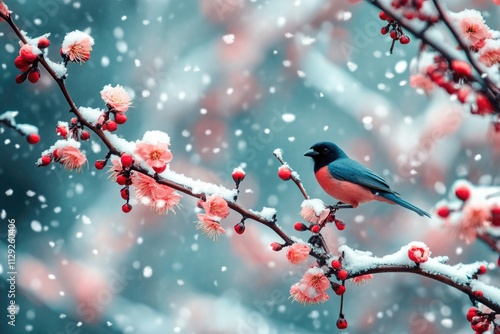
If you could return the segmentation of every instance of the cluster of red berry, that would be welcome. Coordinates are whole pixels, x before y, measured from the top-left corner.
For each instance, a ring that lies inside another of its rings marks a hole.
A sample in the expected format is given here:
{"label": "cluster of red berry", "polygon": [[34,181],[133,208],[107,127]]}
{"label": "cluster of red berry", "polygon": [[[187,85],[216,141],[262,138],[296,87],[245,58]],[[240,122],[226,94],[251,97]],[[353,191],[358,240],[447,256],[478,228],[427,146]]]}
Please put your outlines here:
{"label": "cluster of red berry", "polygon": [[[131,175],[132,175],[131,166],[133,165],[134,161],[133,157],[128,153],[124,153],[120,156],[120,160],[122,168],[120,171],[115,171],[119,173],[116,178],[116,183],[119,185],[124,186],[120,191],[120,196],[127,202],[121,206],[124,213],[128,213],[132,210],[132,206],[129,204],[130,198],[130,192],[129,188],[132,184],[132,180]],[[94,165],[99,170],[103,169],[107,162],[108,156],[106,160],[97,160]]]}
{"label": "cluster of red berry", "polygon": [[389,35],[392,39],[392,45],[391,43],[390,53],[392,53],[394,48],[395,42],[399,40],[400,44],[409,44],[410,40],[409,36],[405,35],[400,24],[382,10],[379,14],[379,18],[384,21],[387,21],[387,25],[381,28],[381,33],[384,35],[390,34]]}
{"label": "cluster of red berry", "polygon": [[475,94],[472,87],[472,70],[471,66],[468,62],[460,60],[454,60],[450,63],[442,56],[436,55],[434,58],[434,64],[429,66],[426,71],[427,76],[437,85],[447,91],[450,95],[455,94],[458,100],[462,103],[476,102],[471,104],[471,113],[474,114],[485,115],[493,113],[494,109],[492,105],[484,93],[480,91]]}
{"label": "cluster of red berry", "polygon": [[[60,122],[56,127],[56,134],[64,139],[69,139],[71,138],[77,141],[79,140],[87,141],[90,137],[90,133],[86,130],[83,129],[83,125],[80,123],[76,117],[73,117],[70,122],[69,126],[65,123]],[[50,164],[52,160],[59,161],[61,157],[58,153],[56,148],[52,153],[46,154],[43,157],[42,155],[39,166],[46,166]]]}
{"label": "cluster of red berry", "polygon": [[[101,130],[106,130],[110,132],[113,132],[117,130],[119,124],[123,124],[127,121],[127,117],[124,112],[119,112],[113,109],[111,106],[107,105],[108,109],[107,111],[102,114],[98,121],[98,124],[101,124]],[[109,118],[111,113],[113,115],[113,119]]]}
{"label": "cluster of red berry", "polygon": [[417,19],[428,22],[435,23],[439,20],[437,15],[430,15],[425,12],[424,8],[424,4],[427,0],[393,0],[391,3],[392,7],[403,11],[403,15],[407,20]]}
{"label": "cluster of red berry", "polygon": [[38,51],[30,44],[25,44],[20,48],[19,55],[15,58],[14,63],[15,65],[22,73],[16,76],[16,81],[18,84],[23,83],[27,79],[32,83],[36,83],[40,78],[40,70],[38,66],[39,58],[38,59],[39,54],[39,50],[46,48],[50,45],[49,39],[45,37],[41,37],[38,41]]}
{"label": "cluster of red berry", "polygon": [[90,140],[90,133],[86,130],[84,130],[83,126],[75,116],[70,120],[69,129],[64,125],[59,124],[56,128],[56,134],[66,139],[68,138],[72,138],[76,140],[79,138],[84,141]]}
{"label": "cluster of red berry", "polygon": [[491,324],[493,324],[493,334],[500,334],[500,327],[494,322],[495,316],[496,318],[496,313],[492,312],[490,313],[486,313],[481,311],[475,307],[471,307],[468,311],[466,316],[467,320],[471,323],[471,328],[477,333],[483,333],[489,330]]}

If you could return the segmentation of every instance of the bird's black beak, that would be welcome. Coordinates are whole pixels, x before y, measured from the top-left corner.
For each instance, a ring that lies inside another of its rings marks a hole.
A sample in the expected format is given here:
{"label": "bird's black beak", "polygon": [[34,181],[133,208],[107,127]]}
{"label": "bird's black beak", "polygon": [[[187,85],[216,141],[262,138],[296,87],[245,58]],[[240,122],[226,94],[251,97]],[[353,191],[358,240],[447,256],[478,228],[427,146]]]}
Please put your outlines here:
{"label": "bird's black beak", "polygon": [[304,156],[313,157],[319,154],[318,152],[312,149],[310,149],[304,153]]}

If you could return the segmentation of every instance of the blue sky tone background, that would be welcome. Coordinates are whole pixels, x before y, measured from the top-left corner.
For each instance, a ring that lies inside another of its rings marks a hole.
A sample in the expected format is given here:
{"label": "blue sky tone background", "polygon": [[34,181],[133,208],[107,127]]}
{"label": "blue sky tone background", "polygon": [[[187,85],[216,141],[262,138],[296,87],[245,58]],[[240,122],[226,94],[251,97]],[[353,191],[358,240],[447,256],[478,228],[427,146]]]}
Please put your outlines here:
{"label": "blue sky tone background", "polygon": [[[98,92],[107,84],[121,84],[135,94],[134,107],[127,112],[128,121],[116,132],[129,140],[139,139],[146,130],[163,130],[172,137],[172,170],[232,188],[231,169],[243,164],[247,173],[239,200],[247,207],[259,210],[264,206],[277,207],[279,223],[288,233],[307,239],[293,230],[293,223],[299,219],[301,194],[291,182],[286,183],[277,178],[278,163],[271,152],[282,147],[285,159],[299,173],[310,196],[332,203],[315,182],[311,161],[302,154],[317,140],[336,141],[348,154],[378,172],[409,201],[430,212],[456,178],[466,177],[473,183],[498,184],[499,135],[491,133],[488,120],[471,116],[441,91],[422,96],[409,86],[409,64],[419,48],[415,37],[407,46],[397,45],[393,55],[388,55],[390,41],[378,33],[382,25],[377,11],[367,3],[308,1],[189,0],[183,1],[7,1],[20,27],[33,37],[50,31],[49,58],[56,60],[65,33],[76,29],[88,31],[96,40],[90,61],[82,65],[70,64],[67,85],[77,106],[105,108]],[[267,248],[278,237],[250,221],[242,237],[230,232],[241,217],[233,213],[222,224],[229,233],[216,244],[194,230],[196,200],[183,198],[176,215],[158,216],[137,204],[129,215],[121,213],[120,187],[109,180],[107,173],[93,169],[93,162],[105,156],[104,146],[97,142],[83,143],[90,165],[80,173],[68,173],[58,166],[37,169],[34,164],[42,151],[56,141],[55,123],[71,119],[61,93],[43,70],[40,83],[18,85],[13,81],[19,71],[12,65],[18,49],[15,38],[3,22],[0,40],[0,111],[19,110],[18,122],[37,124],[43,141],[30,147],[22,137],[3,127],[0,131],[0,209],[6,213],[2,223],[2,249],[6,249],[7,218],[17,220],[18,311],[16,328],[8,327],[2,314],[1,332],[16,333],[334,333],[340,299],[331,292],[328,303],[306,307],[288,299],[290,286],[297,282],[310,264],[292,268],[285,260],[285,252],[275,253]],[[435,282],[405,274],[381,274],[364,286],[347,285],[345,313],[350,326],[346,333],[470,333],[464,314],[470,303],[466,297]],[[382,256],[393,252],[414,239],[426,242],[435,255],[448,255],[451,263],[485,260],[495,263],[496,258],[483,243],[467,244],[450,236],[437,219],[425,219],[399,207],[376,203],[338,214],[348,225],[342,232],[331,229],[325,233],[331,249],[344,244]],[[498,30],[498,8],[485,1],[447,1],[457,11],[472,6],[483,11],[491,27]],[[484,280],[498,283],[498,272],[492,271]],[[2,251],[2,277],[6,276],[6,251]],[[5,295],[6,281],[1,280],[0,289]]]}

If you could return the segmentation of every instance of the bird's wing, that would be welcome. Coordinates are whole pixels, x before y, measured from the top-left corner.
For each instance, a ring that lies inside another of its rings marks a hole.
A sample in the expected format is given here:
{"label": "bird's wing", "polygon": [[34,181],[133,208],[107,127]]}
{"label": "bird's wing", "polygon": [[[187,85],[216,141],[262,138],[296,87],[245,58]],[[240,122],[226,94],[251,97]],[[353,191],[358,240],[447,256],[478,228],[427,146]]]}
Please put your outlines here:
{"label": "bird's wing", "polygon": [[361,185],[370,189],[374,193],[380,191],[398,194],[393,191],[384,179],[368,168],[361,164],[349,158],[341,158],[329,164],[328,169],[331,175],[338,180],[346,181]]}

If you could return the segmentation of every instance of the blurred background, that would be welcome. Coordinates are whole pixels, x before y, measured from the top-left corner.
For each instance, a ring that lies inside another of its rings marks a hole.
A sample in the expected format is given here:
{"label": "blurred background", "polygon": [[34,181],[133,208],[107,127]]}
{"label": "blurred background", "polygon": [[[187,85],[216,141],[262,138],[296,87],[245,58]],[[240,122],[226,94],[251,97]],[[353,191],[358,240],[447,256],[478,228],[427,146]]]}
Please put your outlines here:
{"label": "blurred background", "polygon": [[[293,231],[293,223],[300,219],[301,194],[292,182],[282,182],[277,176],[278,163],[271,152],[282,147],[285,159],[299,174],[309,195],[332,203],[315,182],[310,159],[302,155],[315,141],[335,141],[351,156],[385,177],[407,200],[430,212],[457,178],[466,178],[476,184],[499,185],[500,135],[492,132],[488,119],[473,116],[442,92],[420,94],[408,84],[410,61],[417,53],[418,43],[415,37],[408,46],[397,45],[394,54],[389,55],[390,40],[378,32],[382,26],[376,9],[364,1],[138,0],[81,1],[61,0],[36,1],[6,1],[20,27],[33,37],[50,31],[49,59],[59,60],[59,46],[65,34],[76,29],[89,32],[96,40],[90,61],[82,65],[70,64],[67,85],[77,106],[104,108],[99,93],[105,84],[121,84],[134,94],[134,107],[127,112],[128,122],[119,128],[118,134],[130,140],[140,139],[146,130],[163,130],[171,136],[172,170],[232,188],[231,171],[241,165],[247,171],[239,201],[249,208],[276,207],[279,223],[288,233],[307,239],[309,234]],[[335,333],[340,299],[331,292],[328,303],[306,307],[289,299],[289,289],[313,262],[293,267],[286,262],[284,252],[274,253],[267,246],[278,239],[274,234],[249,220],[244,235],[233,234],[232,226],[241,220],[234,212],[222,223],[228,232],[216,244],[195,230],[196,200],[184,197],[176,214],[160,216],[137,204],[129,215],[121,212],[120,186],[110,181],[107,173],[93,169],[93,162],[106,154],[104,146],[93,138],[83,145],[90,163],[81,173],[67,173],[59,165],[42,168],[34,167],[40,153],[56,141],[56,121],[70,121],[69,109],[56,85],[43,70],[40,83],[17,85],[14,80],[19,71],[12,65],[18,50],[18,43],[5,23],[0,23],[0,111],[19,110],[17,122],[38,125],[42,141],[33,147],[12,130],[0,126],[0,146],[1,308],[6,315],[7,273],[7,219],[16,219],[17,310],[16,327],[10,327],[2,313],[0,333]],[[470,325],[463,316],[470,305],[468,298],[437,282],[407,274],[380,274],[363,286],[348,285],[344,309],[349,326],[345,333],[471,333]],[[434,255],[449,255],[451,264],[481,260],[496,264],[497,255],[479,241],[468,245],[450,235],[437,218],[426,219],[399,207],[375,203],[337,214],[348,224],[343,232],[329,227],[325,237],[333,250],[344,244],[382,256],[394,252],[412,240],[426,241]],[[488,1],[449,1],[444,1],[454,12],[471,7],[481,10],[491,28],[498,29],[499,8]],[[498,286],[498,269],[490,270],[483,280]]]}

